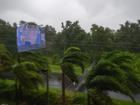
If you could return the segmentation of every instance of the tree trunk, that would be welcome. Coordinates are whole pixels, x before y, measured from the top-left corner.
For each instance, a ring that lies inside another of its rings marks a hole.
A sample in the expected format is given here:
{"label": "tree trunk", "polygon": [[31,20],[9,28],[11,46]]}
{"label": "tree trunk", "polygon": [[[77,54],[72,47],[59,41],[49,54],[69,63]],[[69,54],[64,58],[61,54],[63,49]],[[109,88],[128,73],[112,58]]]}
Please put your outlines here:
{"label": "tree trunk", "polygon": [[63,70],[62,71],[62,105],[66,105],[65,100],[65,76]]}
{"label": "tree trunk", "polygon": [[91,103],[90,96],[87,90],[87,105],[90,105]]}
{"label": "tree trunk", "polygon": [[48,69],[46,72],[46,83],[47,87],[46,85],[47,98],[47,105],[49,105],[49,78]]}
{"label": "tree trunk", "polygon": [[19,100],[18,95],[18,88],[17,77],[15,80],[15,92],[16,94],[15,95],[16,105],[19,105],[19,101],[17,100]]}

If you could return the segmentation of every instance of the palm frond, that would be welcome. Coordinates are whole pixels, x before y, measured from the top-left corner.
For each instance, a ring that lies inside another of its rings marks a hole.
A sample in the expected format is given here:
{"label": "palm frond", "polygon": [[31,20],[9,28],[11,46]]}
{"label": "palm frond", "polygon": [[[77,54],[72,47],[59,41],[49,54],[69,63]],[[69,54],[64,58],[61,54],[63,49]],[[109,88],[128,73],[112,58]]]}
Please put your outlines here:
{"label": "palm frond", "polygon": [[76,73],[75,75],[75,71],[73,65],[69,63],[63,63],[65,64],[61,64],[61,68],[66,76],[73,82],[74,82],[78,83],[78,79]]}
{"label": "palm frond", "polygon": [[97,89],[89,89],[88,92],[89,95],[92,99],[92,104],[97,105],[115,105],[112,100],[108,95],[101,91]]}
{"label": "palm frond", "polygon": [[77,59],[73,59],[75,58],[71,59],[65,59],[64,62],[71,63],[71,64],[79,66],[81,69],[83,73],[84,71],[84,64],[81,60]]}
{"label": "palm frond", "polygon": [[91,87],[101,90],[107,91],[111,90],[109,91],[119,92],[124,94],[130,97],[132,100],[133,101],[135,102],[135,100],[132,95],[133,95],[132,92],[123,82],[121,83],[112,77],[110,76],[96,76],[92,81],[91,79],[90,89]]}
{"label": "palm frond", "polygon": [[96,66],[94,70],[94,75],[103,75],[114,76],[116,78],[120,79],[124,78],[125,74],[124,73],[119,67],[119,66],[113,63],[108,60],[103,60],[103,59],[99,61]]}
{"label": "palm frond", "polygon": [[65,52],[64,51],[64,55],[68,55],[74,52],[80,52],[81,50],[77,47],[73,47],[75,46],[67,48]]}
{"label": "palm frond", "polygon": [[50,68],[47,61],[47,57],[46,56],[41,54],[37,52],[24,52],[20,54],[22,62],[23,61],[30,61],[35,63],[38,67],[40,69],[44,71],[46,70],[50,70]]}
{"label": "palm frond", "polygon": [[21,85],[25,88],[30,88],[28,89],[33,88],[37,88],[38,86],[38,84],[42,84],[43,82],[42,76],[39,74],[38,69],[34,63],[28,62],[23,62],[14,66],[14,72],[19,82],[20,84],[21,82]]}
{"label": "palm frond", "polygon": [[14,65],[15,62],[11,54],[6,48],[4,45],[0,44],[0,71],[5,71],[10,70],[10,69],[13,63]]}
{"label": "palm frond", "polygon": [[84,54],[83,54],[79,48],[75,47],[70,47],[65,51],[64,55],[63,59],[62,57],[61,67],[64,73],[66,73],[67,76],[73,81],[78,82],[77,75],[75,73],[74,67],[73,66],[75,65],[80,67],[83,73],[85,66],[84,68],[85,64],[86,60],[87,62],[88,57]]}
{"label": "palm frond", "polygon": [[112,52],[113,53],[109,54],[104,58],[110,60],[112,62],[117,63],[115,64],[120,64],[124,62],[131,63],[133,60],[133,55],[127,52],[114,52],[116,53]]}

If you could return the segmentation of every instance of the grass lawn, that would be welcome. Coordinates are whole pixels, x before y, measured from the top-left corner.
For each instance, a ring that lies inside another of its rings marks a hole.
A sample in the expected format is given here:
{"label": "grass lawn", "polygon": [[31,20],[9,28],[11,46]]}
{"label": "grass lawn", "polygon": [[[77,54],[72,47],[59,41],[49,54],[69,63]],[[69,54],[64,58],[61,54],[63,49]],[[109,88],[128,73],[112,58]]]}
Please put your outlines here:
{"label": "grass lawn", "polygon": [[[113,99],[113,100],[116,104],[117,105],[140,105],[140,103],[134,103],[130,101],[123,100]],[[0,99],[0,105],[15,105],[15,103],[5,99]],[[59,91],[60,92],[59,90],[53,90],[54,94],[55,93]],[[82,96],[83,96],[83,95],[82,94]]]}
{"label": "grass lawn", "polygon": [[[140,105],[140,102],[133,103],[132,101],[123,100],[117,99],[113,99],[113,100],[116,104],[117,105]],[[85,97],[85,94],[81,92],[78,92],[66,91],[66,95],[70,96],[71,97],[77,96],[77,95],[81,97]],[[59,95],[61,94],[61,89],[55,88],[51,88],[50,91],[56,94],[60,94]]]}
{"label": "grass lawn", "polygon": [[[116,104],[117,105],[140,105],[140,103],[133,103],[129,101],[122,100],[118,100],[114,99],[114,101]],[[0,105],[15,105],[15,103],[13,102],[9,102],[9,100],[1,99],[0,100]]]}
{"label": "grass lawn", "polygon": [[131,101],[122,100],[114,99],[114,102],[118,105],[140,105],[140,103],[136,102],[137,103],[134,103]]}
{"label": "grass lawn", "polygon": [[61,69],[59,65],[51,65],[53,64],[49,65],[50,67],[51,72],[56,73],[61,73]]}
{"label": "grass lawn", "polygon": [[[50,64],[49,67],[50,65],[50,69],[52,73],[61,73],[61,70],[60,65],[56,65]],[[74,67],[75,69],[75,71],[77,75],[81,75],[82,74],[81,69],[80,67]]]}

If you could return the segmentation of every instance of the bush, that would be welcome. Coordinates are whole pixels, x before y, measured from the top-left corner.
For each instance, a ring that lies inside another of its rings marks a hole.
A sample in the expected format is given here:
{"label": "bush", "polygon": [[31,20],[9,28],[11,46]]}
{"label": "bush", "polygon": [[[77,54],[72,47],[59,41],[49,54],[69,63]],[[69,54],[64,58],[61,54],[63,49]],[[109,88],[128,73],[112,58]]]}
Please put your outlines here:
{"label": "bush", "polygon": [[91,89],[93,90],[89,90],[89,94],[91,99],[92,104],[95,105],[115,105],[115,104],[112,100],[107,94],[108,93],[106,93],[102,91],[100,91],[96,89]]}
{"label": "bush", "polygon": [[[38,89],[40,90],[34,90],[26,92],[23,92],[22,95],[24,98],[25,99],[22,101],[26,101],[30,105],[47,105],[47,94],[45,88],[45,87],[43,88]],[[8,80],[0,79],[0,97],[1,99],[5,99],[10,101],[15,102],[16,91],[15,90],[15,81],[13,80]],[[85,105],[84,102],[85,104],[84,99],[85,101],[84,96],[84,95],[78,92],[76,92],[66,91],[66,104],[69,105]],[[49,105],[62,105],[61,89],[57,89],[53,88],[54,89],[50,89],[49,96]]]}
{"label": "bush", "polygon": [[[28,94],[28,96],[26,98],[29,104],[32,105],[36,104],[37,105],[47,105],[47,93],[39,91],[35,91],[30,94]],[[67,91],[66,94],[66,105],[85,105],[85,99],[84,94],[78,93],[80,92],[75,92]],[[62,105],[62,103],[61,90],[59,89],[51,89],[49,93],[49,105]]]}
{"label": "bush", "polygon": [[9,99],[10,100],[14,100],[15,98],[15,84],[14,80],[10,80],[0,79],[0,98]]}

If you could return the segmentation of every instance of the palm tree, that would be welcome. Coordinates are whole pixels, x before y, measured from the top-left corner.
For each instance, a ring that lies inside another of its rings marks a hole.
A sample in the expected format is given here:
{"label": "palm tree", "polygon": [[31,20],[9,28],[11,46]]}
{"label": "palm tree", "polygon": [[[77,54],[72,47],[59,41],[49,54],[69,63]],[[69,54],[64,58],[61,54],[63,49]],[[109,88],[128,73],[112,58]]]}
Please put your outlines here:
{"label": "palm tree", "polygon": [[47,57],[44,55],[38,52],[24,52],[20,53],[20,60],[23,61],[29,61],[35,63],[36,65],[43,74],[45,74],[46,78],[46,87],[47,97],[47,101],[48,103],[46,104],[49,104],[49,98],[48,100],[49,96],[49,70],[50,72],[49,64],[47,62]]}
{"label": "palm tree", "polygon": [[[28,90],[36,87],[37,89],[37,83],[41,82],[42,80],[41,76],[40,75],[37,70],[38,68],[34,63],[28,62],[23,62],[17,63],[17,62],[12,55],[6,48],[4,45],[0,44],[0,71],[3,72],[11,71],[15,74],[16,78],[15,81],[16,79],[16,96],[17,94],[17,84],[18,82],[18,86],[22,86],[25,89],[23,90]],[[17,103],[18,105],[18,102]]]}
{"label": "palm tree", "polygon": [[[0,44],[0,72],[3,72],[12,71],[12,67],[15,63],[16,62],[15,59],[14,60],[12,55],[3,44]],[[16,87],[16,105],[18,105],[17,94],[17,83],[15,89]]]}
{"label": "palm tree", "polygon": [[[111,99],[107,94],[106,92],[109,91],[119,92],[128,96],[132,99],[133,102],[135,102],[135,100],[133,97],[134,89],[139,89],[140,87],[140,81],[136,75],[134,71],[135,71],[135,66],[133,60],[134,62],[134,56],[131,54],[127,52],[120,52],[117,51],[110,53],[103,56],[98,62],[95,67],[94,66],[88,75],[86,82],[87,87],[89,92],[89,94],[94,102],[94,104],[105,105],[112,105],[113,103]],[[107,98],[102,98],[105,97]]]}
{"label": "palm tree", "polygon": [[26,61],[27,62],[16,63],[18,64],[13,65],[13,71],[20,85],[21,84],[25,90],[28,89],[28,90],[31,89],[38,88],[38,84],[37,86],[38,83],[42,83],[42,76],[40,75],[37,67],[34,63]]}
{"label": "palm tree", "polygon": [[6,71],[10,70],[11,67],[14,63],[14,59],[13,61],[12,56],[5,46],[2,44],[0,44],[0,72]]}
{"label": "palm tree", "polygon": [[66,105],[65,96],[65,76],[66,76],[73,82],[78,83],[78,79],[76,74],[75,72],[74,65],[76,65],[80,67],[83,73],[84,69],[84,64],[86,60],[87,62],[87,56],[84,55],[86,54],[83,54],[79,48],[75,47],[69,47],[64,53],[64,57],[63,57],[60,65],[62,72],[62,104],[65,105]]}
{"label": "palm tree", "polygon": [[[21,91],[19,92],[23,92],[24,90],[24,93],[27,93],[31,91],[29,90],[38,89],[39,84],[43,84],[43,80],[42,77],[39,72],[37,67],[34,63],[25,61],[25,62],[18,63],[14,65],[13,66],[13,71],[15,75],[18,87],[18,89],[21,89]],[[20,95],[23,94],[21,93],[20,93]],[[21,98],[21,96],[19,97]]]}

